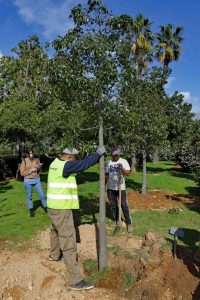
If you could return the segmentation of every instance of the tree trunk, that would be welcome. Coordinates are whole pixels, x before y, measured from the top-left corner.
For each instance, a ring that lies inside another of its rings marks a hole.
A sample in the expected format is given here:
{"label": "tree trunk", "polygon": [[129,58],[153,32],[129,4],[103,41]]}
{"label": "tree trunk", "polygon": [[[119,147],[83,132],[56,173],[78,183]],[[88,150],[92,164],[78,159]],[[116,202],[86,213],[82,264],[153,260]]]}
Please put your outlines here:
{"label": "tree trunk", "polygon": [[147,185],[147,181],[146,166],[146,153],[144,150],[143,155],[143,170],[142,185],[142,195],[146,195]]}
{"label": "tree trunk", "polygon": [[136,154],[134,151],[131,158],[131,171],[134,172],[136,171]]}
{"label": "tree trunk", "polygon": [[[105,194],[105,178],[104,161],[104,157],[103,155],[100,159],[100,186],[99,207],[99,269],[100,271],[107,266],[107,250],[106,231],[106,215]],[[100,117],[99,122],[99,146],[100,148],[103,144],[103,121],[102,117]]]}
{"label": "tree trunk", "polygon": [[159,150],[157,146],[155,150],[154,149],[153,158],[153,163],[155,164],[159,162],[159,154],[158,156]]}

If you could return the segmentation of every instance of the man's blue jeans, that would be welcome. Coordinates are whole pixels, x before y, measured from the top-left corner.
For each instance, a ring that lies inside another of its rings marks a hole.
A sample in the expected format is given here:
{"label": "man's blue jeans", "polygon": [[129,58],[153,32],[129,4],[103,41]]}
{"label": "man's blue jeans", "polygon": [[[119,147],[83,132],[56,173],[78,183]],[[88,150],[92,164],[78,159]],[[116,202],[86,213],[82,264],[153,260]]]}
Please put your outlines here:
{"label": "man's blue jeans", "polygon": [[24,185],[26,196],[27,203],[28,209],[32,209],[33,208],[32,197],[32,188],[34,187],[35,190],[39,196],[42,204],[45,209],[47,207],[46,198],[44,194],[42,186],[40,181],[40,177],[32,179],[24,178]]}

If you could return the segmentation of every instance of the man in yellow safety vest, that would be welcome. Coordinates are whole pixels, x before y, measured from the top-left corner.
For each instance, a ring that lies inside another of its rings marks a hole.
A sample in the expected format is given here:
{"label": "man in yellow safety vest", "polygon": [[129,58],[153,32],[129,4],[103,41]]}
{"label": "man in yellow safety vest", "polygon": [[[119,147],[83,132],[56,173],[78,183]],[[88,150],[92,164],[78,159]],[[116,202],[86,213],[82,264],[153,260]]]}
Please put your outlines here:
{"label": "man in yellow safety vest", "polygon": [[103,145],[94,153],[81,160],[77,160],[77,155],[80,153],[74,148],[70,147],[63,150],[60,159],[56,158],[51,164],[49,168],[47,195],[47,201],[48,213],[52,223],[50,238],[51,250],[50,248],[49,260],[58,261],[62,253],[67,268],[69,285],[72,290],[85,290],[92,289],[94,286],[85,281],[81,275],[80,268],[77,258],[77,254],[76,237],[72,213],[72,209],[79,209],[77,186],[75,175],[77,173],[85,170],[98,162],[100,157],[106,153],[105,147]]}

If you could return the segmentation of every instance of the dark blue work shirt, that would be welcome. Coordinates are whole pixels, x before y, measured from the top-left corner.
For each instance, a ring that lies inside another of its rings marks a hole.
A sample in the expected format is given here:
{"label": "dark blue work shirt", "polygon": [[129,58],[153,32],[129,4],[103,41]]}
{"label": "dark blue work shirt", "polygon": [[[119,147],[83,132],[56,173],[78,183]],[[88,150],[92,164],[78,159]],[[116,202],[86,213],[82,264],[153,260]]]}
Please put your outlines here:
{"label": "dark blue work shirt", "polygon": [[64,166],[63,173],[63,177],[66,178],[71,174],[73,173],[77,173],[83,171],[87,169],[91,166],[98,162],[100,156],[98,152],[95,153],[90,155],[81,160],[73,161],[67,161]]}

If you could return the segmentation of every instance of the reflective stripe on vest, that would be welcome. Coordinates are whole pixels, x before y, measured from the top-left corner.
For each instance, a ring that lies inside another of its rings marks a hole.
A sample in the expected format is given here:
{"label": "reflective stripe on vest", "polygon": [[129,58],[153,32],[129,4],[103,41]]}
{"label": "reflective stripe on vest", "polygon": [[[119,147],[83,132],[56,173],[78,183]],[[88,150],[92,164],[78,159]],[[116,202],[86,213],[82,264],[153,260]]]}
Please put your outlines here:
{"label": "reflective stripe on vest", "polygon": [[51,164],[49,168],[48,180],[47,197],[47,207],[55,209],[78,209],[79,207],[78,195],[77,190],[77,186],[75,176],[76,175],[72,174],[67,178],[65,178],[61,175],[63,174],[63,169],[66,162],[67,161],[63,161],[56,158]]}
{"label": "reflective stripe on vest", "polygon": [[49,184],[48,182],[48,187],[59,188],[77,188],[77,185],[72,183],[56,183],[50,182]]}
{"label": "reflective stripe on vest", "polygon": [[59,200],[68,199],[72,200],[73,199],[77,200],[78,198],[78,196],[76,195],[61,195],[55,194],[57,195],[53,194],[49,194],[48,192],[48,198],[51,199],[55,199]]}

